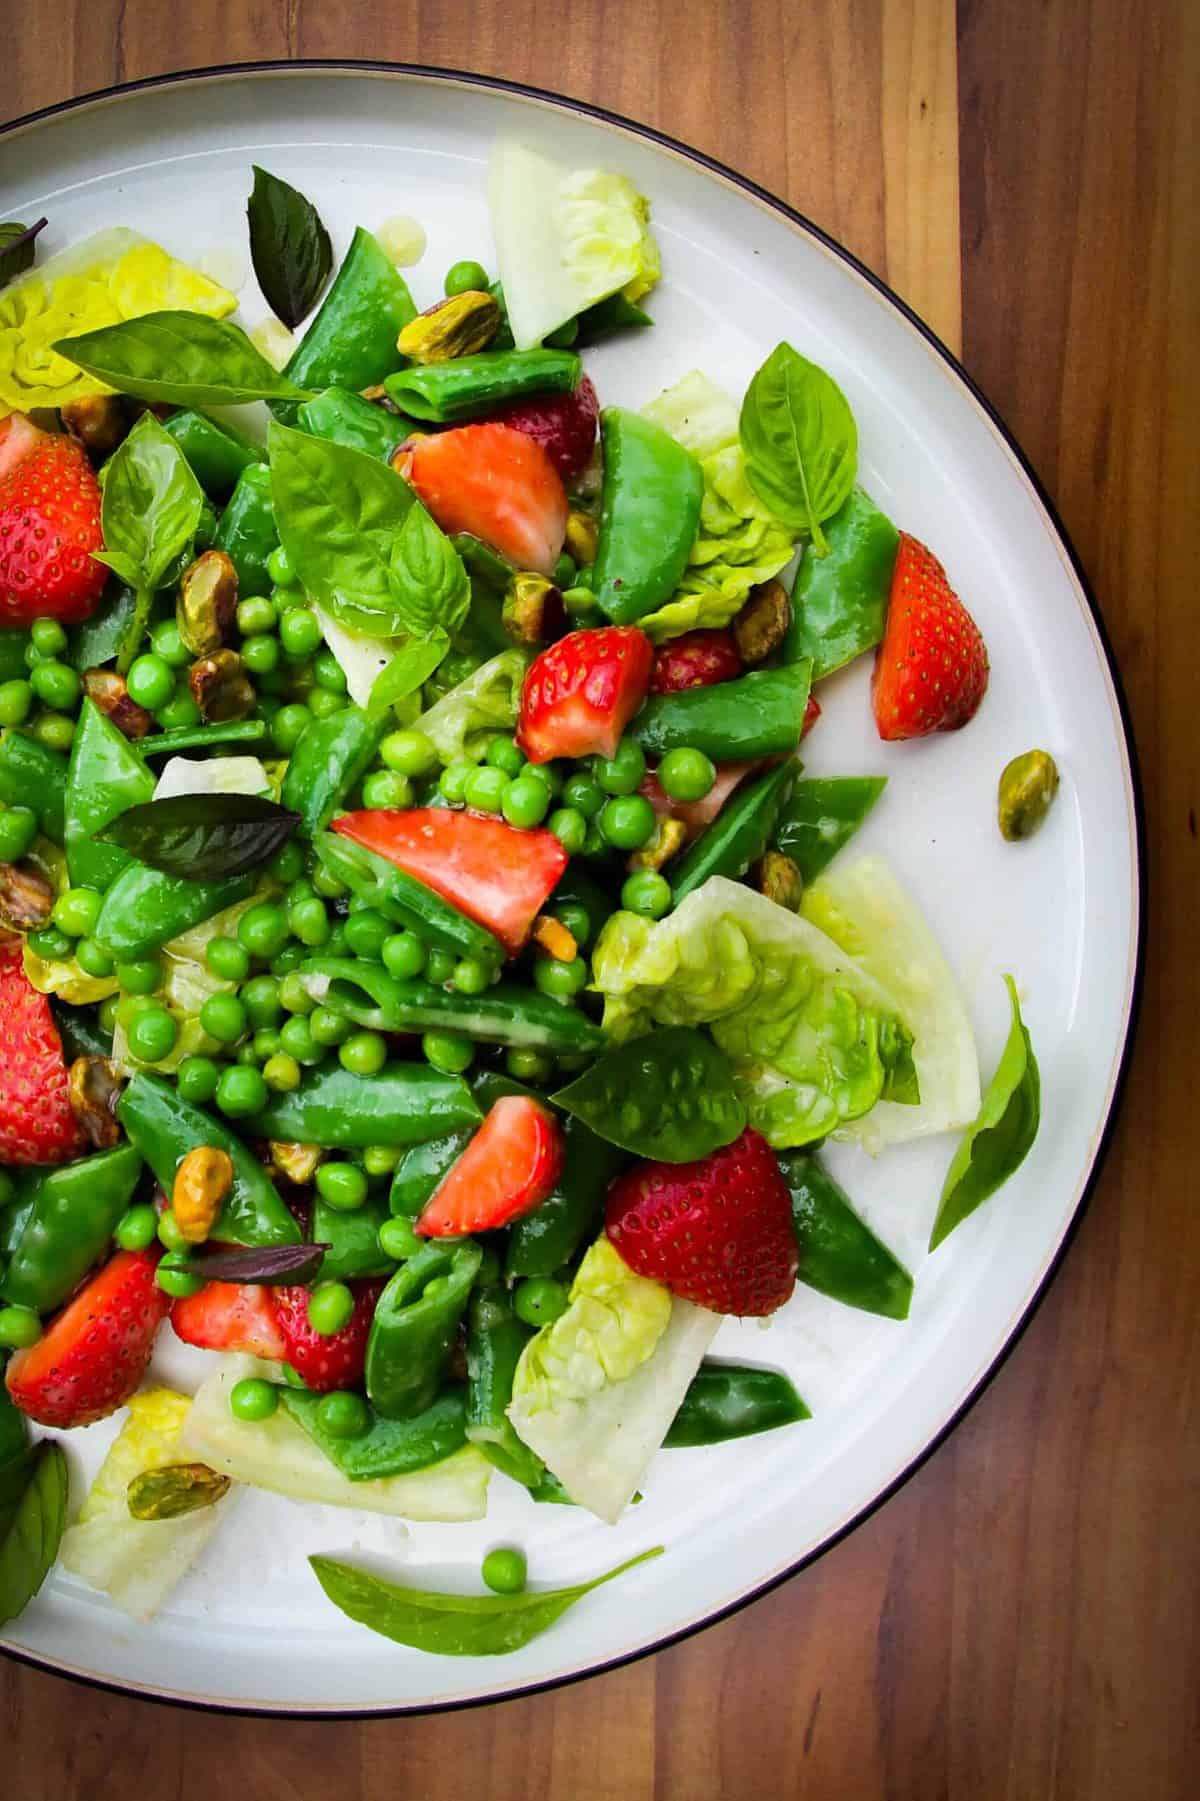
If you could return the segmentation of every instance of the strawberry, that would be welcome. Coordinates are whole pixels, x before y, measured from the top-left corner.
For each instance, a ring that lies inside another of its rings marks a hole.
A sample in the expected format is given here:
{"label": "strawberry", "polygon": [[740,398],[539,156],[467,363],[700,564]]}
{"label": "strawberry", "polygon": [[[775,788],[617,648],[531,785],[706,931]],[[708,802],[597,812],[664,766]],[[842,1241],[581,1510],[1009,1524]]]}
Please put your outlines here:
{"label": "strawberry", "polygon": [[360,1281],[349,1284],[355,1295],[355,1307],[349,1323],[338,1333],[325,1337],[314,1331],[308,1320],[309,1288],[283,1285],[272,1290],[277,1323],[284,1342],[284,1358],[312,1390],[320,1393],[361,1386],[367,1343],[376,1303],[384,1285],[381,1281]]}
{"label": "strawberry", "polygon": [[28,627],[38,616],[50,616],[64,623],[83,621],[94,611],[109,571],[90,554],[102,546],[100,487],[83,448],[71,437],[43,432],[23,415],[14,413],[0,422],[0,627]]}
{"label": "strawberry", "polygon": [[331,829],[390,861],[493,933],[512,956],[522,948],[537,916],[566,868],[569,857],[555,834],[540,828],[519,830],[492,816],[439,808],[371,809],[339,816]]}
{"label": "strawberry", "polygon": [[579,758],[591,754],[614,757],[624,729],[645,698],[653,660],[653,649],[646,635],[635,626],[607,627],[571,632],[539,654],[525,675],[516,740],[530,762],[543,763],[559,757]]}
{"label": "strawberry", "polygon": [[459,1237],[482,1231],[497,1230],[526,1215],[548,1198],[564,1166],[564,1141],[561,1128],[548,1110],[529,1097],[509,1096],[495,1101],[482,1125],[440,1183],[415,1224],[417,1233],[432,1237]]}
{"label": "strawberry", "polygon": [[157,1246],[152,1252],[119,1252],[53,1320],[38,1343],[13,1355],[5,1376],[11,1399],[20,1410],[43,1425],[63,1429],[90,1424],[120,1408],[138,1388],[149,1362],[154,1338],[169,1305],[168,1297],[156,1284]]}
{"label": "strawberry", "polygon": [[490,417],[519,431],[537,442],[545,449],[565,484],[578,477],[588,462],[595,442],[599,411],[596,393],[591,380],[585,376],[571,393],[548,395],[538,399],[513,402]]}
{"label": "strawberry", "polygon": [[436,521],[448,533],[466,532],[484,541],[519,568],[551,575],[563,545],[569,507],[562,480],[548,451],[525,432],[503,423],[483,423],[416,438],[405,452],[399,467]]}
{"label": "strawberry", "polygon": [[195,1293],[175,1300],[170,1311],[171,1326],[183,1342],[203,1348],[228,1352],[243,1352],[271,1361],[284,1361],[288,1351],[266,1286],[211,1281]]}
{"label": "strawberry", "polygon": [[48,1164],[65,1162],[83,1153],[87,1144],[70,1106],[68,1076],[60,1037],[47,998],[33,988],[24,972],[20,939],[0,940],[0,1019],[3,1023],[4,1055],[0,1068],[0,1164]]}
{"label": "strawberry", "polygon": [[743,663],[732,632],[724,629],[702,629],[685,634],[662,645],[656,652],[650,682],[650,691],[656,693],[673,693],[694,687],[712,685],[735,678],[742,673]]}
{"label": "strawberry", "polygon": [[686,842],[690,842],[715,820],[728,798],[750,772],[759,767],[758,761],[740,761],[718,765],[714,785],[702,799],[692,802],[673,800],[666,795],[655,773],[651,772],[644,777],[639,790],[650,802],[659,818],[673,817],[682,821],[687,830]]}
{"label": "strawberry", "polygon": [[802,725],[801,739],[805,738],[814,727],[822,712],[820,704],[814,695],[810,693],[807,700]]}
{"label": "strawberry", "polygon": [[639,1163],[618,1180],[609,1192],[606,1208],[607,1236],[628,1266],[638,1274],[661,1281],[677,1296],[716,1312],[759,1316],[773,1313],[789,1299],[794,1287],[798,1261],[789,1193],[772,1150],[760,1134],[748,1127],[737,1140],[700,1160],[688,1164]]}
{"label": "strawberry", "polygon": [[892,577],[885,634],[877,654],[872,683],[873,707],[878,733],[886,741],[901,740],[961,728],[975,715],[987,688],[989,668],[986,647],[975,623],[950,586],[945,571],[935,556],[916,539],[902,532]]}

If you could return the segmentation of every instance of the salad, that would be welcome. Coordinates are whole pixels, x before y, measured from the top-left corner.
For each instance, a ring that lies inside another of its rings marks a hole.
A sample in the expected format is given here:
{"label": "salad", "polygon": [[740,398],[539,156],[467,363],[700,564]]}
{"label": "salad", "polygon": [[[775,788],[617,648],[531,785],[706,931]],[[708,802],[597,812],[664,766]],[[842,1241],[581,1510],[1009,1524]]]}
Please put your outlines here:
{"label": "salad", "polygon": [[[40,261],[37,226],[0,225],[0,1237],[0,1625],[22,1612],[57,1561],[141,1620],[162,1604],[249,1487],[416,1521],[478,1521],[495,1481],[547,1502],[617,1521],[674,1446],[720,1446],[810,1417],[785,1374],[707,1357],[722,1317],[770,1317],[804,1284],[847,1306],[903,1321],[915,1282],[822,1163],[824,1140],[854,1138],[875,1154],[928,1134],[955,1135],[943,1191],[928,1202],[933,1250],[1019,1167],[1039,1126],[1039,1073],[1010,975],[1011,1034],[984,1089],[965,1002],[926,921],[885,861],[846,849],[886,786],[890,742],[966,727],[987,694],[986,646],[934,553],[891,521],[858,483],[857,425],[839,385],[791,343],[777,346],[737,400],[696,370],[634,408],[603,405],[586,367],[591,345],[647,332],[662,262],[645,199],[625,177],[501,142],[489,174],[496,266],[459,260],[420,311],[401,268],[420,258],[420,227],[357,228],[339,268],[315,206],[275,174],[253,170],[249,250],[271,327],[243,330],[234,294],[130,229],[109,230]],[[516,1650],[617,1569],[564,1589],[527,1588],[524,1552],[500,1545],[483,1562],[484,1594],[442,1594],[321,1556],[312,1571],[343,1613],[406,1646],[457,1656]],[[870,652],[878,768],[806,778],[801,741],[820,726],[822,681]],[[1037,830],[1059,782],[1052,757],[1033,749],[1000,775],[998,826],[1012,840]],[[68,1505],[70,1432],[124,1410],[123,1424],[77,1514]],[[195,1394],[164,1386],[149,1369],[156,1339],[168,1333],[209,1354]]]}

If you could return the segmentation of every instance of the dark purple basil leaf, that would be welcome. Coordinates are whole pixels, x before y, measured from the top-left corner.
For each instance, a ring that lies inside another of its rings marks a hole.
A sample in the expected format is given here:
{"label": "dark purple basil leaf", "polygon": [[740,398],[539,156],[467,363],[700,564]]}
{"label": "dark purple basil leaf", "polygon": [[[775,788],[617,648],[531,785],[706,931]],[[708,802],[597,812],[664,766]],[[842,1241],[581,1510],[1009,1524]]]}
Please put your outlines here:
{"label": "dark purple basil leaf", "polygon": [[238,1249],[201,1247],[189,1252],[185,1268],[206,1280],[255,1285],[303,1285],[315,1280],[329,1245],[322,1243]]}
{"label": "dark purple basil leaf", "polygon": [[311,201],[288,183],[255,165],[253,190],[247,205],[251,255],[256,277],[272,311],[290,329],[294,329],[314,307],[332,270],[332,251],[328,233]]}
{"label": "dark purple basil leaf", "polygon": [[300,824],[301,815],[262,797],[238,794],[208,793],[182,795],[143,803],[127,809],[95,836],[100,840],[117,845],[142,862],[165,873],[201,881],[214,881],[243,874],[271,860]]}
{"label": "dark purple basil leaf", "polygon": [[44,216],[33,225],[28,227],[18,222],[0,222],[0,288],[33,266],[35,254],[35,239],[49,222]]}

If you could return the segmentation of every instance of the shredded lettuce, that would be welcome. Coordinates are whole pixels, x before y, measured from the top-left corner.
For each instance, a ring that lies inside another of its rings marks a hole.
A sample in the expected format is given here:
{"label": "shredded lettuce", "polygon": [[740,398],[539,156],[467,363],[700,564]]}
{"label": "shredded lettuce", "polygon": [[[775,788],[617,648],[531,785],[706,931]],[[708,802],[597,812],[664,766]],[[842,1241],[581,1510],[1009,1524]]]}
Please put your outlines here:
{"label": "shredded lettuce", "polygon": [[605,995],[605,1029],[617,1039],[631,1037],[655,1024],[708,1025],[717,1044],[732,1060],[736,1087],[752,1125],[778,1148],[799,1146],[823,1137],[870,1111],[885,1094],[916,1099],[911,1032],[890,995],[863,964],[853,959],[813,924],[736,882],[715,876],[691,893],[674,913],[656,924],[622,910],[607,921],[593,955],[594,986]]}
{"label": "shredded lettuce", "polygon": [[349,696],[359,707],[367,708],[375,681],[390,661],[404,639],[385,637],[361,636],[351,632],[322,607],[314,606],[313,610],[320,624],[325,643],[346,675]]}
{"label": "shredded lettuce", "polygon": [[466,758],[477,761],[482,757],[490,734],[498,730],[512,730],[517,720],[524,677],[530,660],[530,653],[514,648],[491,658],[449,691],[413,723],[429,738],[444,761]]}
{"label": "shredded lettuce", "polygon": [[156,800],[194,794],[237,794],[263,796],[270,792],[271,782],[262,762],[255,756],[241,755],[215,758],[171,757],[164,766],[153,791]]}
{"label": "shredded lettuce", "polygon": [[522,143],[501,140],[493,150],[489,175],[489,203],[509,323],[518,349],[530,348],[588,307],[618,291],[634,302],[650,291],[661,275],[660,251],[648,227],[649,203],[627,177],[594,168],[572,169]]}
{"label": "shredded lettuce", "polygon": [[694,368],[643,409],[643,414],[664,429],[694,455],[701,460],[739,440],[739,409],[730,395],[701,371]]}
{"label": "shredded lettuce", "polygon": [[568,1310],[527,1344],[518,1366],[508,1415],[520,1437],[543,1461],[577,1503],[613,1524],[636,1490],[653,1455],[659,1449],[681,1401],[719,1325],[719,1316],[673,1297],[662,1285],[631,1272],[604,1236],[588,1249],[572,1285]]}

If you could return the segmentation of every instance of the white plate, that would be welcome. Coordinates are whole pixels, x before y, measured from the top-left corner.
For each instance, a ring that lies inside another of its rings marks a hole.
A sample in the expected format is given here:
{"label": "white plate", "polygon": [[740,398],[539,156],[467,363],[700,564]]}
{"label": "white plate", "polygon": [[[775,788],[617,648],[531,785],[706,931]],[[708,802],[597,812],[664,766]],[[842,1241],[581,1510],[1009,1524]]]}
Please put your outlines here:
{"label": "white plate", "polygon": [[[419,305],[433,301],[449,263],[471,255],[494,267],[484,192],[485,156],[498,133],[515,133],[574,159],[623,169],[651,197],[666,279],[652,301],[655,329],[588,353],[602,399],[638,405],[696,365],[738,394],[768,349],[785,337],[836,375],[858,416],[863,482],[895,519],[935,548],[981,626],[993,661],[988,700],[968,731],[906,746],[882,747],[872,730],[864,661],[821,690],[825,714],[805,753],[814,773],[887,772],[890,788],[854,849],[883,851],[923,903],[967,991],[987,1075],[1007,1026],[1001,971],[1016,972],[1044,1081],[1042,1133],[1019,1175],[927,1264],[922,1253],[952,1143],[944,1139],[889,1154],[878,1163],[840,1149],[833,1164],[871,1221],[918,1274],[912,1316],[904,1326],[869,1318],[803,1290],[769,1326],[726,1324],[717,1351],[786,1368],[815,1411],[812,1423],[718,1449],[662,1453],[645,1484],[645,1499],[613,1530],[572,1509],[537,1507],[499,1476],[485,1525],[411,1528],[250,1494],[154,1624],[136,1629],[78,1581],[57,1573],[3,1642],[27,1660],[127,1689],[231,1707],[338,1712],[417,1709],[512,1694],[596,1670],[671,1640],[754,1596],[829,1545],[904,1478],[977,1393],[1039,1298],[1081,1209],[1114,1108],[1138,985],[1139,907],[1138,806],[1130,743],[1098,618],[1062,534],[1013,443],[946,353],[869,274],[776,200],[646,131],[510,87],[424,72],[291,67],[148,85],[65,108],[0,136],[0,218],[50,216],[40,250],[52,252],[103,226],[130,223],[192,261],[228,251],[246,276],[244,208],[253,160],[288,178],[315,200],[341,252],[354,226],[410,213],[428,230],[428,254],[409,277]],[[479,1663],[410,1653],[346,1621],[326,1603],[304,1561],[310,1551],[385,1550],[403,1573],[473,1587],[483,1551],[498,1541],[524,1545],[536,1584],[578,1580],[658,1542],[669,1554],[598,1592],[520,1654]],[[996,775],[1010,756],[1038,744],[1054,751],[1064,786],[1045,830],[1027,846],[1004,846],[994,825]],[[78,1471],[95,1466],[113,1429],[110,1422],[68,1440]],[[241,289],[245,317],[255,323],[266,311],[251,281]]]}

